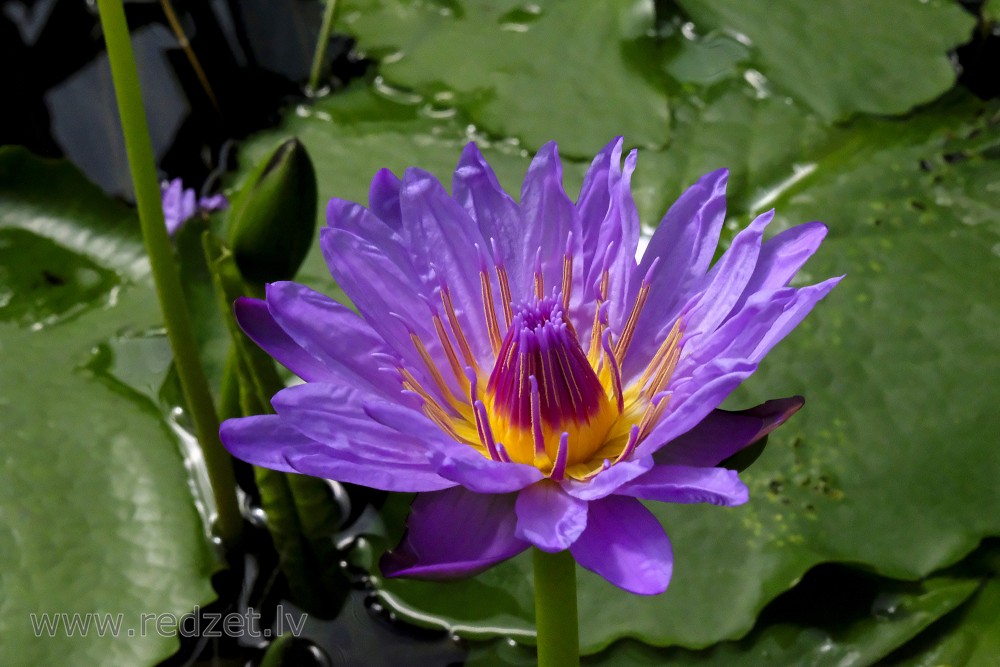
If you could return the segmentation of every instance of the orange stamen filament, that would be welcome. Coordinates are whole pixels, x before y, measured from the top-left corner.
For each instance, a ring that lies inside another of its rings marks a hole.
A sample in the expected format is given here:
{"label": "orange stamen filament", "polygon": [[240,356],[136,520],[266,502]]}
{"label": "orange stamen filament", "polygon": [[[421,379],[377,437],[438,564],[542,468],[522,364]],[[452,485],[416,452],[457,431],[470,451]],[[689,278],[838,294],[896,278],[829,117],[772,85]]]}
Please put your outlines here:
{"label": "orange stamen filament", "polygon": [[609,279],[609,271],[604,269],[598,290],[598,297],[596,302],[594,319],[592,327],[590,344],[588,350],[588,358],[593,366],[596,364],[599,356],[603,334],[603,324],[601,316],[601,309],[607,298]]}
{"label": "orange stamen filament", "polygon": [[403,378],[403,389],[417,394],[423,401],[423,411],[437,426],[450,436],[459,441],[468,444],[475,444],[460,436],[452,425],[450,418],[439,403],[427,392],[407,369],[400,367],[397,369]]}
{"label": "orange stamen filament", "polygon": [[670,400],[670,395],[665,393],[655,396],[647,407],[639,424],[639,439],[644,439],[648,434],[653,425],[655,425],[665,410]]}
{"label": "orange stamen filament", "polygon": [[650,285],[644,281],[632,309],[615,349],[615,355],[617,359],[623,360],[634,335],[636,326],[643,307],[648,297],[650,289]]}
{"label": "orange stamen filament", "polygon": [[654,378],[653,382],[647,390],[647,395],[651,398],[665,389],[670,380],[679,360],[680,350],[676,348],[673,348],[667,358],[658,370]]}
{"label": "orange stamen filament", "polygon": [[410,338],[422,359],[434,382],[443,397],[458,411],[463,404],[454,394],[445,381],[443,376],[421,340],[415,333],[410,333]]}
{"label": "orange stamen filament", "polygon": [[480,270],[480,278],[485,316],[491,347],[494,355],[495,356],[499,350],[502,342],[495,310],[491,282],[486,271]]}
{"label": "orange stamen filament", "polygon": [[441,297],[443,305],[460,350],[464,359],[468,365],[478,370],[478,365],[472,353],[470,346],[458,320],[452,301],[449,290],[446,286],[442,286],[441,291]]}
{"label": "orange stamen filament", "polygon": [[513,319],[513,315],[511,302],[512,300],[508,277],[505,267],[498,263],[495,266],[501,293],[501,298],[504,312],[505,324],[509,329]]}
{"label": "orange stamen filament", "polygon": [[463,392],[467,392],[469,387],[469,382],[467,377],[464,372],[455,350],[441,320],[440,316],[435,313],[433,316],[433,323],[439,340],[446,355],[453,374]]}
{"label": "orange stamen filament", "polygon": [[573,261],[571,255],[567,253],[564,256],[563,262],[562,283],[562,302],[564,310],[568,313],[571,296],[572,284],[572,277],[573,273],[572,268]]}
{"label": "orange stamen filament", "polygon": [[617,409],[619,414],[624,413],[624,400],[619,363],[614,354],[611,347],[611,332],[606,330],[603,340],[603,347],[605,354],[605,359],[611,374],[612,386],[613,393],[616,400]]}
{"label": "orange stamen filament", "polygon": [[660,367],[663,361],[676,345],[679,340],[681,323],[680,318],[678,318],[643,373],[637,385],[639,387],[644,387],[653,375]]}

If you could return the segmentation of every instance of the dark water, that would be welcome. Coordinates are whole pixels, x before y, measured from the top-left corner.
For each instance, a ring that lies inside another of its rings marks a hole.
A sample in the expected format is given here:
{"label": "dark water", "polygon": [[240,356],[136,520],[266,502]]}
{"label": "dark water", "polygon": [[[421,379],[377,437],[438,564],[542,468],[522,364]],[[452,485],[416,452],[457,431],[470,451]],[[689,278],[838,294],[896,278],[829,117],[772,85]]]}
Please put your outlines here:
{"label": "dark water", "polygon": [[[303,97],[322,12],[321,3],[302,0],[173,0],[172,5],[210,84],[207,92],[167,22],[159,0],[125,2],[156,159],[163,177],[182,176],[190,185],[201,186],[219,167],[232,168],[230,145],[253,132],[277,124],[280,109]],[[96,5],[80,0],[3,0],[0,4],[0,55],[2,62],[18,64],[2,68],[5,119],[0,125],[0,144],[22,144],[42,156],[69,158],[109,194],[130,199],[131,185]],[[351,60],[349,39],[335,37],[327,52],[327,84],[335,86],[364,72],[365,64]]]}

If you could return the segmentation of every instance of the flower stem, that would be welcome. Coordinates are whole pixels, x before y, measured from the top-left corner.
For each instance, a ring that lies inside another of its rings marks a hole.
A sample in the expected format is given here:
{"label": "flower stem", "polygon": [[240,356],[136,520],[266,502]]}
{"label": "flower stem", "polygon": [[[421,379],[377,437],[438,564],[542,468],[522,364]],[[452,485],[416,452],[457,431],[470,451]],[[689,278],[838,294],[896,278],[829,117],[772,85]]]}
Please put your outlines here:
{"label": "flower stem", "polygon": [[159,185],[134,57],[121,0],[97,0],[112,72],[114,86],[136,198],[140,223],[155,286],[182,389],[203,454],[217,507],[219,535],[227,546],[233,546],[243,528],[235,494],[235,481],[230,457],[222,447],[218,437],[219,422],[211,394],[201,363],[164,219]]}
{"label": "flower stem", "polygon": [[548,553],[535,548],[533,553],[538,663],[539,667],[579,667],[579,640],[576,583],[576,563],[569,551]]}
{"label": "flower stem", "polygon": [[315,50],[308,87],[310,93],[315,94],[318,88],[323,64],[332,29],[337,6],[337,0],[326,0],[326,4]]}

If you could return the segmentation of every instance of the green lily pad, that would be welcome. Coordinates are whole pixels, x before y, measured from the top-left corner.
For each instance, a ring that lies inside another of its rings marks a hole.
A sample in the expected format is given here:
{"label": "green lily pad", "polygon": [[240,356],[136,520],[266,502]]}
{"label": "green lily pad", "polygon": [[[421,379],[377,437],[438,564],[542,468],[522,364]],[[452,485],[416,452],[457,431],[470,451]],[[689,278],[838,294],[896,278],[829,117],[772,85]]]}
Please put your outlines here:
{"label": "green lily pad", "polygon": [[829,122],[857,113],[901,114],[944,93],[955,84],[956,72],[947,52],[971,39],[975,18],[951,0],[915,2],[908,0],[885,0],[875,3],[844,0],[817,3],[810,0],[783,0],[765,3],[736,0],[678,0],[678,4],[690,15],[699,31],[723,31],[750,45],[758,69],[749,69],[746,74],[762,94],[786,93],[807,104]]}
{"label": "green lily pad", "polygon": [[422,101],[432,113],[453,113],[454,106],[461,109],[493,136],[515,137],[534,149],[555,138],[566,155],[591,156],[616,134],[626,133],[632,141],[644,146],[662,146],[668,138],[669,116],[663,75],[658,69],[657,44],[647,35],[654,26],[652,2],[611,3],[547,0],[542,2],[465,0],[385,0],[378,3],[349,2],[343,5],[337,27],[358,37],[360,51],[381,60],[380,75],[390,87],[398,87]]}
{"label": "green lily pad", "polygon": [[[881,579],[868,583],[855,576],[833,575],[822,590],[824,603],[829,604],[836,593],[829,587],[839,584],[866,589],[859,593],[851,589],[852,596],[859,599],[847,609],[837,610],[815,605],[816,598],[810,596],[818,590],[803,591],[796,602],[787,601],[788,610],[769,609],[752,632],[739,641],[721,643],[703,651],[674,648],[656,648],[631,640],[620,641],[601,653],[586,657],[582,665],[719,665],[727,667],[754,666],[765,664],[851,667],[875,664],[923,632],[930,625],[963,605],[975,594],[980,584],[980,580],[940,576],[915,584]],[[490,643],[473,645],[467,664],[471,667],[491,665],[526,666],[535,664],[535,653],[532,648],[502,639]],[[794,591],[775,602],[779,603],[799,592]]]}
{"label": "green lily pad", "polygon": [[1000,652],[1000,627],[996,624],[1000,614],[1000,549],[993,539],[982,554],[975,554],[973,568],[984,572],[988,579],[971,601],[937,623],[917,641],[904,647],[891,656],[891,664],[909,667],[936,667],[944,665],[967,665],[971,666],[995,664]]}
{"label": "green lily pad", "polygon": [[[6,556],[0,594],[4,602],[0,617],[5,662],[12,664],[154,664],[178,648],[176,636],[158,634],[149,619],[143,632],[142,615],[172,614],[178,619],[214,597],[209,577],[218,565],[192,494],[191,482],[176,434],[157,404],[113,375],[111,366],[124,363],[134,377],[144,377],[164,360],[157,354],[114,358],[116,349],[140,350],[121,341],[142,338],[160,319],[147,278],[137,220],[128,209],[107,199],[67,164],[42,162],[21,149],[0,149],[0,240],[17,242],[17,254],[4,253],[0,290],[16,290],[6,308],[16,307],[16,316],[0,319],[0,345],[5,361],[0,378],[1,431],[0,454],[5,464],[4,484],[0,488],[0,549]],[[89,632],[63,625],[95,612]],[[100,633],[97,625],[106,620],[121,626],[115,634],[109,625]],[[47,273],[61,280],[36,280]]]}
{"label": "green lily pad", "polygon": [[980,10],[982,18],[989,23],[994,24],[1000,22],[1000,3],[996,0],[985,0]]}

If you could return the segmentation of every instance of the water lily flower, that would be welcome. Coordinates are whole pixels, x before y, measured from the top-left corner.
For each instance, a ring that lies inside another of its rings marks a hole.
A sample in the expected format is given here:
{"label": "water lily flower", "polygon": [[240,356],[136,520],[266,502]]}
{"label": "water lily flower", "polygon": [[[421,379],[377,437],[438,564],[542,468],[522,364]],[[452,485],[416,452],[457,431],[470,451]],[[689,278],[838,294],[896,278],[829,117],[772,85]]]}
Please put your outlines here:
{"label": "water lily flower", "polygon": [[226,208],[229,203],[223,194],[218,194],[198,198],[194,190],[190,188],[184,188],[181,178],[161,182],[161,192],[162,206],[168,233],[172,237],[186,221],[200,214],[205,214]]}
{"label": "water lily flower", "polygon": [[574,205],[563,190],[561,165],[554,142],[542,147],[528,169],[519,203],[506,193],[475,144],[465,147],[453,177],[451,194],[425,170],[407,169],[402,179],[383,169],[371,183],[369,207],[333,198],[320,242],[331,273],[358,313],[294,281],[268,284],[265,300],[240,299],[234,311],[245,333],[305,382],[278,392],[271,401],[277,414],[229,420],[222,425],[221,439],[233,455],[257,465],[400,492],[417,492],[403,542],[380,563],[384,575],[448,579],[477,573],[532,546],[550,553],[568,549],[579,564],[634,594],[658,594],[670,583],[673,559],[665,529],[641,501],[740,505],[749,493],[735,472],[717,465],[780,424],[802,404],[799,398],[774,400],[742,413],[717,410],[720,403],[838,282],[839,277],[800,289],[787,285],[826,235],[822,223],[807,223],[761,240],[774,212],[759,215],[711,268],[725,214],[726,170],[706,174],[670,207],[639,261],[635,259],[641,224],[629,189],[637,152],[622,160],[622,139],[614,140],[595,157]]}

